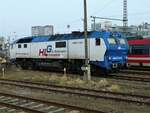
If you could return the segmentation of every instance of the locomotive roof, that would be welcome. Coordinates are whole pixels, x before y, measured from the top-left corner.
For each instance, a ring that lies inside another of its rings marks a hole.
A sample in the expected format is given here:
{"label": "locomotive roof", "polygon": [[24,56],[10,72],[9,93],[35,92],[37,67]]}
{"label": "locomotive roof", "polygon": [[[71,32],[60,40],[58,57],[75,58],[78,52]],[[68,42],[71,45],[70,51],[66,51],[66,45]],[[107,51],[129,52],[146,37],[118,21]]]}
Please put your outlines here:
{"label": "locomotive roof", "polygon": [[[61,40],[65,40],[78,39],[83,39],[84,37],[84,32],[73,32],[70,34],[59,34],[47,36],[34,36],[22,38],[16,41],[15,43],[25,43],[40,42],[55,41]],[[112,34],[112,32],[104,32],[90,31],[92,32],[88,32],[88,38],[97,37],[106,37]]]}

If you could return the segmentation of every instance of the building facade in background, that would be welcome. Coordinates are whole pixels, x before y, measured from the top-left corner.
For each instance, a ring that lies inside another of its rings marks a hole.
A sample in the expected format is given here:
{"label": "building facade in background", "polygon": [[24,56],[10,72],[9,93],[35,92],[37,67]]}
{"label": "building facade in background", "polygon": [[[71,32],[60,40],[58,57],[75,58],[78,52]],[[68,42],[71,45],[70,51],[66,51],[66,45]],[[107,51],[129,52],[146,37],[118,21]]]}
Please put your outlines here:
{"label": "building facade in background", "polygon": [[[132,36],[130,35],[137,36],[142,36],[144,38],[150,38],[150,24],[146,22],[141,23],[143,24],[137,25],[132,25],[128,26],[128,27],[126,31],[127,35],[128,35]],[[123,26],[113,25],[112,26],[111,22],[109,22],[105,21],[107,22],[97,23],[94,25],[93,23],[91,26],[91,30],[95,30],[94,29],[97,31],[105,30],[107,31],[111,31],[115,32],[116,31],[120,32],[124,32],[124,30]]]}
{"label": "building facade in background", "polygon": [[0,51],[5,49],[6,39],[4,37],[0,37]]}
{"label": "building facade in background", "polygon": [[112,25],[112,22],[110,21],[103,21],[105,22],[96,23],[95,25],[93,24],[91,25],[91,29],[96,31],[107,30],[107,31],[111,29]]}
{"label": "building facade in background", "polygon": [[48,25],[44,26],[33,26],[31,32],[32,32],[32,36],[42,36],[53,35],[54,33],[54,29],[53,25]]}
{"label": "building facade in background", "polygon": [[0,58],[4,58],[8,57],[9,53],[9,48],[7,46],[7,42],[5,37],[0,36]]}

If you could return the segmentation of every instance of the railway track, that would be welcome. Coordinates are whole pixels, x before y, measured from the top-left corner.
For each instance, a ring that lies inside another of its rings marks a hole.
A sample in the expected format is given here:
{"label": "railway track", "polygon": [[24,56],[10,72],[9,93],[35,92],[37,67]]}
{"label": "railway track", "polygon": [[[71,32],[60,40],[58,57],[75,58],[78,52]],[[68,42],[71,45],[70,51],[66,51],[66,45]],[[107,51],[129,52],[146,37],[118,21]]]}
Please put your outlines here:
{"label": "railway track", "polygon": [[[135,72],[134,73],[135,74],[138,76],[131,75],[127,75],[130,74],[130,71],[128,74],[128,71],[127,70],[123,71],[125,70],[122,71],[118,73],[111,74],[108,76],[100,75],[102,76],[96,75],[96,80],[98,76],[99,79],[100,77],[103,78],[115,79],[124,80],[134,81],[141,82],[150,83],[150,77],[141,77],[143,76],[142,73],[142,72],[139,74]],[[132,71],[131,74],[133,74],[133,73]],[[72,76],[73,78],[75,77],[73,76]]]}
{"label": "railway track", "polygon": [[128,70],[132,70],[143,71],[150,71],[150,67],[142,67],[136,66],[132,66],[128,68]]}
{"label": "railway track", "polygon": [[108,76],[104,78],[114,79],[125,80],[134,81],[146,83],[150,83],[150,71],[144,71],[130,70],[121,70],[119,73],[111,74],[111,78],[110,76]]}
{"label": "railway track", "polygon": [[150,77],[150,68],[148,72],[148,70],[144,71],[146,70],[142,70],[130,69],[127,69],[119,71],[122,73],[131,74],[141,75],[139,76],[144,75],[149,75]]}
{"label": "railway track", "polygon": [[0,110],[4,110],[8,112],[17,113],[73,113],[73,110],[75,113],[75,110],[81,111],[77,113],[106,113],[104,112],[99,111],[95,110],[92,110],[76,106],[69,105],[55,102],[46,101],[33,98],[25,97],[26,96],[21,96],[10,94],[4,93],[0,93],[0,106],[4,106],[0,108]]}
{"label": "railway track", "polygon": [[148,77],[142,77],[130,75],[131,76],[123,74],[122,74],[118,73],[120,74],[114,74],[110,76],[112,77],[108,76],[110,77],[105,77],[103,78],[115,79],[124,80],[133,81],[146,83],[150,83],[150,78]]}
{"label": "railway track", "polygon": [[144,104],[149,106],[150,104],[150,96],[145,96],[129,94],[122,93],[118,93],[106,91],[95,90],[80,88],[71,87],[63,86],[59,86],[47,84],[37,83],[38,82],[34,83],[32,82],[20,81],[12,80],[0,79],[0,84],[11,85],[19,87],[23,87],[27,88],[40,90],[45,91],[55,92],[64,94],[68,94],[82,96],[86,97],[97,98],[111,100],[122,102],[133,103]]}

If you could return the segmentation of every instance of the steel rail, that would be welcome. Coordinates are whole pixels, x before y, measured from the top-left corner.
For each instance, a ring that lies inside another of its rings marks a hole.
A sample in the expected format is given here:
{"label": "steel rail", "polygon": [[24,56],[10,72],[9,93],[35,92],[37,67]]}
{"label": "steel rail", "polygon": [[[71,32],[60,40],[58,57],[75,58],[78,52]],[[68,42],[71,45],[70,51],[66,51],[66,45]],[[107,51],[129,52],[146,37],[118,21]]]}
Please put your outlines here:
{"label": "steel rail", "polygon": [[141,82],[150,83],[150,78],[143,77],[145,78],[141,77],[127,76],[115,75],[111,78],[114,79],[119,79],[123,80],[136,81]]}
{"label": "steel rail", "polygon": [[0,102],[0,105],[3,106],[14,109],[19,110],[20,110],[30,113],[44,113],[44,112],[32,109],[19,106],[7,103],[4,102]]}
{"label": "steel rail", "polygon": [[133,70],[129,69],[127,70],[121,70],[120,73],[124,73],[125,75],[125,73],[130,74],[135,74],[140,76],[144,75],[142,76],[146,75],[150,75],[150,71],[146,71],[138,70]]}
{"label": "steel rail", "polygon": [[[107,112],[103,112],[98,110],[94,110],[87,108],[85,108],[77,106],[66,104],[57,102],[47,101],[35,98],[32,97],[31,99],[31,97],[21,96],[16,95],[12,94],[4,93],[0,92],[0,95],[3,96],[15,98],[21,99],[28,100],[41,103],[49,105],[53,105],[58,107],[62,107],[73,110],[77,110],[88,113],[105,113]],[[0,102],[0,105],[7,106],[5,107],[10,107],[16,109],[23,109],[21,110],[29,112],[34,113],[42,113],[44,112],[33,110],[34,109],[30,109],[18,106],[5,103]]]}

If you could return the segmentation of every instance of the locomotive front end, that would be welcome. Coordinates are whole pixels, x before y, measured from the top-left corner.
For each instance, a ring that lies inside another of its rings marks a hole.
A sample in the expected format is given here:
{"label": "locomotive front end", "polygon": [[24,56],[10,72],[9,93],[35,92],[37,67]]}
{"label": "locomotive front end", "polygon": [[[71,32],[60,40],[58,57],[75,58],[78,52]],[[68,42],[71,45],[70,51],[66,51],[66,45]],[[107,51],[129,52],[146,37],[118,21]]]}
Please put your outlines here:
{"label": "locomotive front end", "polygon": [[107,47],[108,49],[106,53],[106,56],[105,56],[107,60],[106,60],[108,63],[107,69],[110,70],[118,70],[122,68],[123,68],[126,63],[127,60],[128,46],[126,39],[125,40],[122,36],[121,38],[121,34],[119,37],[115,35],[110,34],[107,38]]}
{"label": "locomotive front end", "polygon": [[[111,72],[115,71],[113,70],[118,70],[122,68],[123,68],[126,63],[127,60],[128,46],[126,39],[122,38],[123,37],[118,37],[111,32],[100,32],[95,35],[96,37],[100,37],[100,40],[99,42],[98,40],[99,38],[95,38],[95,44],[90,42],[90,49],[92,46],[92,49],[90,51],[90,63],[96,67],[93,68],[97,67],[98,70],[101,70],[108,74]],[[96,46],[93,46],[94,45]]]}

